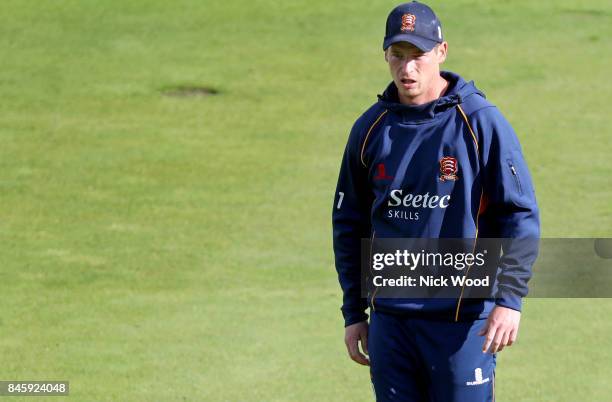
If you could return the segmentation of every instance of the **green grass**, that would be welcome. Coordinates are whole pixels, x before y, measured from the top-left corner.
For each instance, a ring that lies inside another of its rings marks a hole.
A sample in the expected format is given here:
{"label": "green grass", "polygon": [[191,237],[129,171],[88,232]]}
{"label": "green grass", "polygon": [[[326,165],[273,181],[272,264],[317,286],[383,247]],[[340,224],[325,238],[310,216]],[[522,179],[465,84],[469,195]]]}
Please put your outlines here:
{"label": "green grass", "polygon": [[[13,0],[0,3],[0,94],[0,194],[0,379],[70,379],[72,401],[371,401],[369,373],[346,358],[339,309],[340,293],[333,268],[330,213],[338,166],[350,125],[390,80],[381,49],[384,20],[395,2],[255,1],[53,1]],[[445,67],[473,80],[497,104],[516,128],[533,174],[546,237],[612,236],[609,106],[612,10],[608,1],[527,1],[499,2],[467,1],[431,2],[442,19],[451,50]],[[612,391],[611,301],[607,300],[527,300],[518,344],[500,355],[497,375],[498,401],[608,401]],[[181,85],[206,85],[221,91],[216,96],[176,98],[162,96],[160,90]]]}

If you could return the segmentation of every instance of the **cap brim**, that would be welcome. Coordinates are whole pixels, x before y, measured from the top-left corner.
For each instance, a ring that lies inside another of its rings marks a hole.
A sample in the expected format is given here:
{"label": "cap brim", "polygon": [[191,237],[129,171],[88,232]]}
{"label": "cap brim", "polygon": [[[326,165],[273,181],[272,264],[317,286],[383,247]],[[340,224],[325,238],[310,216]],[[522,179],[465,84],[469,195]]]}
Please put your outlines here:
{"label": "cap brim", "polygon": [[385,50],[390,46],[395,43],[402,42],[407,42],[414,45],[421,50],[425,52],[431,51],[439,42],[421,37],[416,35],[408,34],[399,34],[388,38],[386,38],[383,43],[383,50]]}

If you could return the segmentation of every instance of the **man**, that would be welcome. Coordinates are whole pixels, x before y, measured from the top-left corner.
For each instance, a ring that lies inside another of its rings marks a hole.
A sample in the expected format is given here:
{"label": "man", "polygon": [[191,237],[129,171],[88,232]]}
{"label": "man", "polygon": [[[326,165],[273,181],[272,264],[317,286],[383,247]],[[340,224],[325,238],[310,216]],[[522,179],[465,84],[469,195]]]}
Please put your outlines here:
{"label": "man", "polygon": [[[333,231],[336,266],[343,293],[342,311],[345,322],[345,340],[349,355],[357,364],[369,365],[377,401],[399,401],[474,402],[494,400],[494,374],[496,353],[513,344],[517,338],[522,300],[527,293],[527,282],[538,251],[504,248],[498,261],[498,288],[492,298],[410,299],[376,298],[375,293],[362,298],[360,277],[361,239],[386,237],[405,238],[539,238],[539,216],[532,182],[517,138],[510,124],[473,84],[453,73],[439,70],[447,56],[448,44],[444,41],[440,22],[432,10],[422,3],[412,2],[397,6],[388,16],[383,50],[393,80],[376,102],[354,123],[343,158],[333,207]],[[365,310],[370,307],[370,323]]]}

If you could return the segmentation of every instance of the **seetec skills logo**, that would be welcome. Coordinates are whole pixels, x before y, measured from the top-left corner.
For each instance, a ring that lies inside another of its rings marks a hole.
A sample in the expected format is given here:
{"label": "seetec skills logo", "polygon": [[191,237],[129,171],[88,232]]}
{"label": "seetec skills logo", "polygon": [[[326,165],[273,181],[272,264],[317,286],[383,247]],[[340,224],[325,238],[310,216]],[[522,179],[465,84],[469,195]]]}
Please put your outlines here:
{"label": "seetec skills logo", "polygon": [[[431,209],[439,208],[444,209],[449,206],[451,196],[449,195],[440,196],[436,195],[431,196],[429,192],[422,195],[409,193],[404,196],[402,188],[390,191],[390,198],[387,205],[390,207],[395,207],[402,206],[410,208]],[[415,220],[419,219],[419,211],[407,211],[390,209],[387,213],[388,218]]]}

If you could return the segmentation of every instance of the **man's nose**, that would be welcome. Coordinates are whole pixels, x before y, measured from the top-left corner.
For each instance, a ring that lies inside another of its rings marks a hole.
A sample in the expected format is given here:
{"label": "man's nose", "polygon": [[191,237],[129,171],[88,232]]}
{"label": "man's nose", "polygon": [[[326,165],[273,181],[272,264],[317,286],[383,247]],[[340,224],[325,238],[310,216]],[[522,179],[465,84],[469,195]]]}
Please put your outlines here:
{"label": "man's nose", "polygon": [[403,63],[403,71],[407,73],[410,73],[414,71],[415,69],[415,60],[413,59],[409,59]]}

